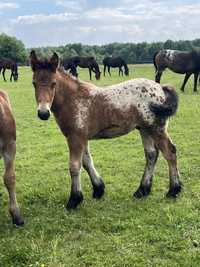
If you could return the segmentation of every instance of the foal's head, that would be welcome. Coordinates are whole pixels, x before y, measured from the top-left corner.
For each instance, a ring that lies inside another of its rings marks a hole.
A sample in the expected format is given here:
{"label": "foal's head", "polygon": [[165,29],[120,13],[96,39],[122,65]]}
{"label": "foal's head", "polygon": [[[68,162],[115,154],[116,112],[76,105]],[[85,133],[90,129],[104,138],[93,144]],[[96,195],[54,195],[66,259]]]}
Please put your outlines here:
{"label": "foal's head", "polygon": [[55,94],[56,82],[56,71],[59,64],[59,58],[57,54],[55,52],[53,55],[49,60],[41,60],[37,58],[35,51],[31,51],[30,56],[30,61],[33,72],[33,83],[35,90],[35,95],[38,106],[38,117],[43,120],[48,120],[50,116],[51,112],[51,108],[54,98]]}

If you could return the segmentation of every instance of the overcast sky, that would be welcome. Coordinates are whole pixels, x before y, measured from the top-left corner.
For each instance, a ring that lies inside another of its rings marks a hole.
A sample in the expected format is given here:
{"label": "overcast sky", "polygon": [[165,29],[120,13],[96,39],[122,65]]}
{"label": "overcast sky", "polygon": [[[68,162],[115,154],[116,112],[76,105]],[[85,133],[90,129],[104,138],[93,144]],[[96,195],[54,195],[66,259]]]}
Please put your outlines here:
{"label": "overcast sky", "polygon": [[27,47],[34,47],[51,45],[51,46],[69,43],[80,42],[86,44],[104,44],[114,42],[140,42],[145,41],[149,42],[156,41],[164,41],[168,39],[176,40],[183,39],[190,39],[200,38],[200,0],[109,0],[28,0],[11,0],[6,1],[0,0],[0,31],[16,37],[22,40]]}

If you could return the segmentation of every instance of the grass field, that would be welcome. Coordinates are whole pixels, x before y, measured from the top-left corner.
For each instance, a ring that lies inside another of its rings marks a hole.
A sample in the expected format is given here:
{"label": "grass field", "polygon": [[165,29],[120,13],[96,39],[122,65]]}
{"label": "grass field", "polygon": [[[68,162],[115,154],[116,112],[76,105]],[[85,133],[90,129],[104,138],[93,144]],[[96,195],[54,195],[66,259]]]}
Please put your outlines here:
{"label": "grass field", "polygon": [[[156,168],[152,194],[144,200],[137,200],[132,198],[132,194],[138,187],[144,167],[144,155],[139,134],[135,131],[126,136],[110,140],[92,141],[90,146],[96,165],[106,184],[106,193],[102,200],[97,201],[92,199],[89,179],[83,170],[82,175],[82,182],[85,201],[76,211],[68,212],[64,209],[64,204],[69,195],[70,181],[68,170],[68,150],[63,136],[60,132],[53,118],[46,122],[37,119],[36,108],[30,68],[20,68],[20,74],[18,83],[3,82],[1,76],[0,87],[9,92],[17,124],[17,146],[16,167],[18,200],[22,208],[26,223],[25,228],[17,228],[12,226],[7,210],[7,194],[1,179],[0,186],[0,267],[45,267],[84,267],[88,266],[97,267],[174,266],[200,266],[200,135],[200,94],[192,92],[192,82],[188,83],[185,94],[180,94],[180,103],[177,115],[170,120],[169,131],[172,138],[178,149],[178,161],[181,175],[184,186],[184,190],[178,200],[171,200],[164,198],[168,188],[168,170],[166,162],[160,157]],[[154,78],[154,68],[150,65],[131,66],[129,79],[139,77]],[[178,93],[183,77],[167,71],[163,76],[162,82],[174,85]],[[101,86],[117,83],[125,79],[117,77],[117,72],[113,71],[112,78],[106,77],[95,83]],[[80,79],[88,80],[88,71],[80,71]],[[3,166],[1,161],[0,168],[3,175]]]}

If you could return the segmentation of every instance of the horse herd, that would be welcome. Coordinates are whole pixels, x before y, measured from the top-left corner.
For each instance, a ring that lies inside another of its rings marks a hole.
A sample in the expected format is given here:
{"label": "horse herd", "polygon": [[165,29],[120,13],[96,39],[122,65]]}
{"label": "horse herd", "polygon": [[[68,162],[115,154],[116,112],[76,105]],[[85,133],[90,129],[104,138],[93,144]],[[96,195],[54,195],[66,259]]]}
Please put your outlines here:
{"label": "horse herd", "polygon": [[[35,97],[37,105],[37,115],[42,120],[48,120],[52,112],[61,131],[66,138],[69,149],[69,168],[71,179],[71,192],[66,204],[66,209],[75,209],[83,200],[83,196],[80,177],[81,166],[86,170],[90,178],[93,189],[93,197],[99,199],[104,195],[105,185],[102,178],[95,168],[89,148],[89,141],[93,139],[111,138],[124,135],[137,128],[141,136],[145,154],[146,162],[143,175],[139,186],[133,195],[138,199],[147,196],[151,191],[154,170],[160,150],[168,163],[169,169],[169,189],[166,197],[175,197],[181,192],[182,186],[177,165],[176,149],[167,132],[167,124],[168,118],[174,115],[178,107],[178,97],[174,88],[170,86],[164,86],[159,84],[162,73],[167,67],[176,72],[186,74],[182,91],[189,75],[194,74],[196,82],[200,69],[194,53],[166,50],[155,53],[154,64],[156,68],[156,82],[142,78],[127,81],[103,88],[80,80],[67,72],[61,67],[59,57],[55,52],[50,59],[39,59],[34,51],[30,52],[30,63],[33,73],[33,85],[35,89]],[[8,96],[5,92],[0,91],[0,152],[3,157],[5,167],[4,182],[9,194],[9,210],[14,224],[19,226],[24,224],[24,220],[17,203],[15,188],[15,171],[14,164],[16,149],[16,127]],[[76,70],[76,66],[85,66],[81,60],[75,58],[76,65],[64,61],[62,65],[69,64],[71,73]],[[88,68],[90,72],[99,69],[91,56],[92,67]],[[109,60],[105,59],[104,73],[108,64]],[[126,76],[129,68],[124,67]],[[121,69],[124,65],[120,65],[119,73]],[[95,71],[96,79],[98,76]]]}

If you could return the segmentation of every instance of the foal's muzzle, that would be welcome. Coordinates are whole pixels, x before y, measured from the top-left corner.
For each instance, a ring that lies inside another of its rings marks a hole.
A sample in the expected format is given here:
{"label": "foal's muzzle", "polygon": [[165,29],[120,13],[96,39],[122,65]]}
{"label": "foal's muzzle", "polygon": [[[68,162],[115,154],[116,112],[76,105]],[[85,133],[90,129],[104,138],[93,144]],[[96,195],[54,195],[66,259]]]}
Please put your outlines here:
{"label": "foal's muzzle", "polygon": [[50,116],[50,111],[48,110],[38,110],[38,117],[42,120],[48,120]]}

